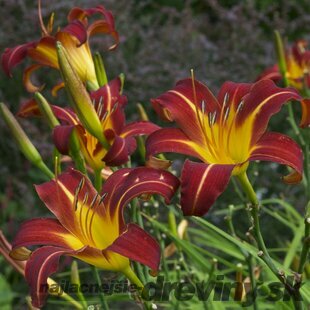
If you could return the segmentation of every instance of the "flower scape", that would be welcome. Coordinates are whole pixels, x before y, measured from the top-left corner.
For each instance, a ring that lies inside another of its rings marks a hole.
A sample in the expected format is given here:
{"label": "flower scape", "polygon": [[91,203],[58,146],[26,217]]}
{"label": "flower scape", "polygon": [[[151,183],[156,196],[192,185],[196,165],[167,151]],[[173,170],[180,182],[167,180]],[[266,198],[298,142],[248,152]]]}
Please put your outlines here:
{"label": "flower scape", "polygon": [[[101,4],[88,8],[73,7],[68,13],[66,25],[54,26],[56,18],[54,12],[47,19],[38,0],[38,39],[2,50],[1,64],[7,79],[12,78],[25,61],[22,81],[28,99],[15,107],[15,116],[5,103],[0,103],[0,115],[9,136],[13,137],[19,150],[30,163],[35,175],[33,215],[28,213],[24,222],[14,218],[14,235],[4,228],[0,236],[1,264],[25,286],[18,307],[76,309],[118,309],[122,307],[137,309],[188,309],[225,309],[230,306],[258,309],[307,309],[310,304],[310,269],[309,258],[310,236],[310,171],[309,136],[310,114],[310,53],[305,40],[300,39],[286,48],[279,33],[275,31],[276,64],[264,70],[255,81],[225,81],[216,93],[210,90],[207,84],[196,78],[193,69],[172,87],[163,90],[144,104],[137,104],[138,119],[131,121],[127,111],[136,99],[126,96],[126,72],[109,79],[103,56],[92,50],[91,38],[109,40],[105,52],[112,58],[115,49],[122,49],[122,36],[116,28],[117,18]],[[49,130],[51,153],[47,157],[29,138],[20,123],[31,122]],[[35,74],[41,71],[58,73],[51,86]],[[261,184],[261,170],[276,186]],[[285,197],[285,190],[298,193],[301,198]],[[285,117],[285,133],[275,125]],[[9,296],[7,301],[0,299],[10,309],[15,296]],[[283,240],[278,225],[290,231]],[[1,277],[0,284],[9,292],[8,281]],[[72,292],[65,283],[78,288]]]}

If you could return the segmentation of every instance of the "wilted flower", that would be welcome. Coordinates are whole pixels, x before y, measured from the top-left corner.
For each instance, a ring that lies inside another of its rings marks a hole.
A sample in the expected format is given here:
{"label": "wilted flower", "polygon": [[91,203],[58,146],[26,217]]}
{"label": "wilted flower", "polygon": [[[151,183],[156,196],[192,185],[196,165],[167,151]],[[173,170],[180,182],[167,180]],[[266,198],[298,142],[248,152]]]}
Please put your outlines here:
{"label": "wilted flower", "polygon": [[201,216],[206,213],[219,195],[223,192],[227,185],[231,175],[240,175],[244,173],[249,165],[249,161],[260,160],[272,161],[292,167],[295,171],[283,179],[290,184],[301,180],[303,158],[301,149],[293,140],[286,136],[275,132],[266,132],[268,122],[271,116],[279,111],[282,105],[287,101],[293,99],[299,100],[301,96],[293,89],[276,87],[272,80],[263,80],[253,84],[240,84],[227,81],[221,88],[216,99],[205,85],[193,79],[186,79],[178,82],[175,88],[165,93],[151,102],[158,113],[167,120],[176,122],[179,128],[167,128],[158,130],[149,136],[146,142],[147,157],[163,152],[176,152],[199,158],[203,163],[194,162],[187,160],[184,165],[181,177],[181,206],[185,215],[197,215]]}
{"label": "wilted flower", "polygon": [[[31,82],[31,77],[32,73],[41,67],[46,66],[59,69],[56,51],[56,41],[61,42],[70,55],[70,60],[76,72],[84,83],[88,82],[98,88],[98,84],[94,64],[89,45],[89,39],[93,34],[103,33],[111,35],[114,39],[115,43],[109,47],[113,49],[117,46],[119,39],[115,28],[113,15],[101,5],[95,8],[83,9],[76,7],[71,10],[68,15],[68,26],[58,30],[53,35],[53,14],[47,27],[43,24],[40,7],[40,0],[39,2],[39,14],[42,36],[40,40],[31,42],[17,46],[13,48],[7,48],[2,55],[2,66],[7,75],[11,76],[12,69],[28,56],[32,60],[36,63],[28,67],[24,73],[24,85],[29,92],[35,92],[42,88],[35,85]],[[95,14],[100,14],[102,18],[92,23],[88,23],[88,18]],[[54,93],[63,85],[62,83],[54,87]]]}
{"label": "wilted flower", "polygon": [[122,272],[131,280],[137,279],[130,266],[130,259],[146,265],[153,270],[157,270],[160,262],[160,248],[156,241],[140,227],[133,223],[125,224],[123,214],[123,209],[133,198],[143,194],[149,194],[156,193],[162,195],[168,204],[178,186],[179,182],[175,176],[167,172],[149,168],[120,169],[109,177],[102,187],[101,194],[98,194],[87,177],[75,170],[71,170],[44,184],[35,186],[39,196],[56,218],[39,218],[26,221],[21,227],[13,242],[13,249],[10,255],[14,258],[22,246],[44,245],[33,251],[26,264],[25,277],[31,289],[32,304],[36,307],[42,306],[46,297],[46,292],[40,288],[46,284],[48,276],[57,270],[60,256],[67,255],[75,257],[87,263],[103,269]]}

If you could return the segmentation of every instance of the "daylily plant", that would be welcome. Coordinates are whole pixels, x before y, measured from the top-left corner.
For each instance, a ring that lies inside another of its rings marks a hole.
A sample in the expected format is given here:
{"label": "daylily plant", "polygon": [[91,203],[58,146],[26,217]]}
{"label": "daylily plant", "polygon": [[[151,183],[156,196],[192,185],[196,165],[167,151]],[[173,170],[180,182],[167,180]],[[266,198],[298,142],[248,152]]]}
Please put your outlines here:
{"label": "daylily plant", "polygon": [[[289,49],[286,52],[285,58],[286,62],[286,77],[288,80],[289,85],[297,89],[297,90],[301,90],[305,87],[310,88],[310,52],[307,48],[307,42],[303,40],[299,40]],[[268,68],[260,75],[258,79],[271,79],[278,83],[282,78],[278,65],[273,65],[272,67]]]}
{"label": "daylily plant", "polygon": [[31,290],[32,304],[36,307],[41,307],[44,303],[47,293],[41,289],[46,283],[48,276],[57,271],[60,256],[67,255],[77,258],[87,263],[103,269],[122,272],[134,283],[142,285],[130,266],[130,259],[139,262],[157,271],[160,260],[160,249],[158,243],[146,232],[134,223],[125,224],[123,213],[124,208],[130,200],[142,194],[151,194],[156,193],[162,195],[168,204],[179,184],[178,179],[168,172],[149,168],[143,168],[129,169],[125,168],[119,170],[109,177],[103,186],[100,195],[94,188],[89,179],[79,172],[73,169],[46,183],[36,186],[36,190],[40,198],[57,218],[39,218],[30,220],[23,223],[12,244],[13,248],[10,256],[20,258],[19,249],[25,246],[44,245],[32,252],[26,263],[25,276]]}
{"label": "daylily plant", "polygon": [[[257,80],[266,79],[270,79],[277,83],[281,82],[283,78],[282,74],[284,74],[288,85],[293,87],[299,91],[301,95],[305,97],[309,97],[310,95],[309,91],[310,87],[310,52],[307,48],[307,42],[303,40],[298,40],[292,47],[286,51],[283,61],[285,61],[285,72],[281,73],[278,64],[271,66],[273,67],[268,68],[259,76]],[[306,98],[301,101],[302,117],[299,126],[303,128],[304,127],[310,127],[310,98]]]}
{"label": "daylily plant", "polygon": [[[133,136],[140,135],[147,135],[159,129],[160,127],[150,122],[144,121],[135,122],[125,125],[125,120],[124,107],[127,102],[127,97],[121,94],[121,82],[118,77],[96,91],[89,93],[94,105],[95,109],[101,122],[102,130],[110,145],[110,149],[108,150],[102,146],[100,142],[85,129],[74,112],[67,108],[52,106],[55,115],[62,121],[63,125],[55,127],[53,136],[55,144],[59,151],[64,154],[68,154],[69,148],[69,140],[72,130],[75,128],[79,138],[81,150],[84,157],[88,164],[95,170],[101,170],[105,165],[112,166],[118,166],[128,162],[128,156],[136,149],[136,142]],[[40,115],[40,111],[35,101],[31,100],[22,106],[19,112],[19,116]]]}
{"label": "daylily plant", "polygon": [[290,138],[282,134],[266,131],[269,119],[273,114],[277,113],[285,102],[293,99],[297,100],[301,99],[296,90],[289,88],[279,88],[270,80],[262,80],[254,84],[226,82],[221,88],[216,99],[205,85],[193,79],[186,79],[178,82],[175,87],[152,101],[155,110],[166,120],[176,122],[179,128],[166,128],[158,130],[149,136],[146,142],[147,157],[164,152],[176,152],[199,158],[203,163],[193,162],[187,159],[183,167],[181,178],[181,206],[184,214],[201,216],[206,213],[220,194],[225,190],[231,176],[237,176],[245,173],[250,161],[257,160],[271,161],[290,166],[294,171],[283,179],[288,183],[293,183],[301,181],[303,157],[300,147]]}
{"label": "daylily plant", "polygon": [[[68,15],[68,26],[58,30],[53,35],[53,15],[52,15],[47,27],[43,24],[41,13],[39,0],[39,17],[42,36],[40,40],[34,41],[11,48],[7,48],[2,55],[2,66],[7,75],[12,76],[11,70],[27,57],[33,60],[35,63],[31,65],[25,70],[23,79],[26,89],[30,92],[35,92],[43,88],[35,85],[31,82],[31,76],[33,72],[40,68],[45,66],[59,69],[56,50],[56,41],[61,42],[70,55],[70,62],[81,79],[84,83],[88,82],[95,89],[99,88],[96,76],[95,67],[89,45],[89,38],[95,34],[102,33],[111,35],[115,41],[109,48],[113,49],[118,45],[119,39],[118,34],[115,29],[113,14],[100,5],[95,8],[83,9],[76,7],[71,10]],[[88,18],[95,14],[100,14],[102,18],[91,23],[88,22]],[[64,83],[60,83],[53,88],[53,94],[55,95],[58,89],[62,87]]]}

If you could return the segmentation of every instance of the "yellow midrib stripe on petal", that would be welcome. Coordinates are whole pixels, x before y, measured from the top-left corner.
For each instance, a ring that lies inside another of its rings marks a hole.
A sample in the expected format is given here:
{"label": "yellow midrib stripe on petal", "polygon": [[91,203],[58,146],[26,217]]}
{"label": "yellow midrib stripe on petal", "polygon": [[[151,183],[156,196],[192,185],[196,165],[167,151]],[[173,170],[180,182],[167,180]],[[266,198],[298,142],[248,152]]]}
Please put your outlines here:
{"label": "yellow midrib stripe on petal", "polygon": [[[242,139],[240,136],[240,141],[244,141],[243,142],[239,148],[240,153],[245,154],[245,153],[249,154],[251,145],[250,146],[251,140],[251,138],[253,134],[253,127],[256,116],[260,111],[262,108],[268,101],[277,96],[290,93],[290,91],[283,91],[272,95],[268,97],[259,104],[254,110],[251,114],[249,118],[245,120],[245,122],[242,126],[243,130],[241,131],[247,135]],[[249,130],[244,130],[247,126]]]}
{"label": "yellow midrib stripe on petal", "polygon": [[[112,221],[114,221],[116,215],[117,217],[120,205],[124,197],[128,192],[129,191],[133,189],[138,186],[148,183],[150,183],[149,179],[148,181],[140,182],[132,186],[125,191],[122,195],[118,201],[118,203],[115,209],[115,214],[114,212]],[[150,181],[153,183],[157,184],[161,184],[173,190],[173,186],[169,185],[169,184],[157,181]],[[137,182],[139,181],[139,178],[137,176],[138,181]],[[164,177],[163,178],[164,180]]]}
{"label": "yellow midrib stripe on petal", "polygon": [[205,171],[201,179],[198,187],[197,190],[194,201],[192,205],[192,214],[194,213],[195,207],[197,203],[198,198],[202,189],[204,183],[210,171],[214,165],[215,164],[210,164],[206,170]]}

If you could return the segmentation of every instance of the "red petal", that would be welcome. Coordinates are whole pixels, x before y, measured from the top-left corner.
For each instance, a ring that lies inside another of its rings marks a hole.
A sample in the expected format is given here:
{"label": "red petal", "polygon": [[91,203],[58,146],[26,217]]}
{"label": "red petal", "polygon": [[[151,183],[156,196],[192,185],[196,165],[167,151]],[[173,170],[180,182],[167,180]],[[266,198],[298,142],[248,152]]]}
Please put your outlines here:
{"label": "red petal", "polygon": [[199,216],[203,216],[210,208],[220,194],[224,191],[228,184],[234,165],[227,165],[209,164],[192,162],[188,160],[184,163],[181,178],[181,205],[184,215],[188,216],[192,215]]}
{"label": "red petal", "polygon": [[13,48],[6,48],[4,52],[1,57],[1,61],[4,72],[9,76],[12,76],[11,71],[13,68],[23,61],[23,60],[27,55],[28,49],[36,46],[36,42],[31,42],[21,45],[19,45]]}
{"label": "red petal", "polygon": [[53,87],[51,91],[53,97],[57,97],[58,91],[63,88],[65,87],[65,86],[64,82],[61,82],[59,83],[54,86]]}
{"label": "red petal", "polygon": [[72,132],[75,127],[74,125],[70,125],[66,126],[56,126],[53,130],[53,141],[57,149],[58,149],[60,153],[65,155],[69,154],[69,149],[70,139]]}
{"label": "red petal", "polygon": [[282,78],[282,77],[279,71],[278,66],[279,65],[273,65],[273,66],[268,68],[261,73],[257,78],[256,81],[258,81],[264,79],[268,79],[272,80],[276,83],[278,83]]}
{"label": "red petal", "polygon": [[[91,99],[95,101],[95,108],[97,113],[101,110],[99,117],[100,119],[104,116],[106,112],[110,113],[107,116],[111,122],[114,132],[118,135],[120,134],[125,124],[125,117],[123,109],[127,102],[127,97],[121,94],[121,81],[118,77],[99,89],[97,91],[91,92]],[[99,104],[102,104],[102,108],[100,108]],[[113,111],[111,114],[110,112]]]}
{"label": "red petal", "polygon": [[160,129],[160,127],[150,122],[146,121],[138,121],[129,124],[124,127],[121,134],[122,137],[130,137],[140,135],[148,135]]}
{"label": "red petal", "polygon": [[195,83],[196,98],[195,98],[191,79],[186,79],[178,82],[175,88],[165,93],[159,97],[151,101],[156,112],[170,121],[174,120],[187,136],[193,141],[203,144],[205,140],[199,119],[202,117],[201,113],[202,101],[205,101],[205,109],[204,113],[219,111],[220,106],[216,99],[205,85],[197,81]]}
{"label": "red petal", "polygon": [[199,144],[192,141],[179,129],[175,128],[165,128],[154,132],[147,138],[146,143],[146,158],[164,152],[174,152],[183,154],[199,158],[202,160],[204,159],[204,153],[206,153],[206,149],[202,148]]}
{"label": "red petal", "polygon": [[103,161],[109,166],[119,166],[125,163],[129,160],[129,155],[133,152],[136,147],[136,143],[135,139],[131,137],[125,138],[125,139],[118,136],[115,136],[114,141],[111,147],[107,153],[102,160]]}
{"label": "red petal", "polygon": [[[66,229],[77,236],[81,235],[80,221],[75,211],[75,207],[74,200],[75,192],[79,185],[82,179],[84,179],[84,183],[78,195],[79,202],[81,205],[83,200],[86,195],[88,196],[83,206],[88,208],[90,204],[97,192],[88,178],[78,171],[72,169],[67,172],[63,173],[55,180],[54,179],[48,182],[35,186],[37,192],[40,198]],[[105,210],[102,208],[97,208],[97,213],[101,216],[105,216]],[[82,241],[83,237],[81,237]]]}
{"label": "red petal", "polygon": [[96,21],[90,25],[88,29],[88,36],[90,37],[97,34],[108,34],[112,36],[115,42],[115,43],[110,46],[109,49],[109,50],[113,50],[118,46],[119,42],[119,35],[117,31],[116,32],[114,28],[112,28],[110,24],[104,21]]}
{"label": "red petal", "polygon": [[23,82],[25,87],[27,91],[33,93],[39,91],[41,91],[44,87],[44,85],[39,86],[35,86],[31,81],[31,77],[32,73],[42,67],[42,65],[38,64],[34,64],[26,69],[24,72],[23,77]]}
{"label": "red petal", "polygon": [[280,111],[283,104],[292,99],[300,100],[301,98],[295,89],[291,88],[280,88],[275,85],[273,81],[269,80],[262,80],[255,83],[248,94],[244,99],[244,104],[243,108],[236,116],[236,126],[246,126],[245,123],[248,122],[251,126],[252,136],[251,145],[255,144],[265,131],[270,118],[274,114]]}
{"label": "red petal", "polygon": [[271,132],[267,132],[262,136],[254,147],[251,153],[249,160],[260,160],[276,162],[282,164],[287,165],[294,169],[298,174],[300,178],[296,179],[296,173],[290,177],[284,177],[284,181],[288,183],[298,182],[302,179],[303,163],[303,154],[301,149],[297,143],[293,140],[287,136],[277,133]]}
{"label": "red petal", "polygon": [[84,25],[81,21],[77,20],[74,20],[68,25],[59,32],[66,33],[67,33],[74,37],[79,41],[79,45],[80,45],[84,44],[87,40],[87,32]]}
{"label": "red petal", "polygon": [[123,183],[126,178],[132,169],[128,168],[123,168],[112,173],[107,179],[104,183],[102,189],[101,195],[108,193],[107,197],[105,199],[105,203],[106,205],[110,205],[111,198],[113,197],[115,192],[120,185],[122,183]]}
{"label": "red petal", "polygon": [[29,57],[30,57],[34,60],[40,64],[45,66],[49,66],[54,68],[58,68],[58,62],[57,58],[56,47],[55,48],[56,41],[55,37],[47,36],[49,37],[42,37],[38,43],[33,47],[29,48],[28,53]]}
{"label": "red petal", "polygon": [[[76,19],[80,20],[86,24],[86,18],[93,15],[94,14],[98,13],[102,15],[104,19],[99,21],[101,23],[95,22],[94,24],[96,25],[90,25],[88,29],[90,34],[96,32],[100,31],[105,30],[104,33],[107,33],[112,35],[116,42],[115,44],[110,47],[110,49],[111,49],[115,48],[118,44],[119,43],[118,34],[115,29],[114,17],[113,16],[111,12],[107,10],[102,6],[100,5],[95,8],[85,9],[84,9],[77,7],[73,8],[70,12],[68,16],[69,23]],[[104,24],[104,29],[99,29],[95,30],[97,27],[102,28],[103,26]]]}
{"label": "red petal", "polygon": [[224,83],[220,89],[219,93],[217,97],[220,105],[223,106],[225,100],[225,105],[230,107],[231,110],[233,106],[233,110],[236,111],[240,102],[245,95],[250,91],[251,87],[254,84],[246,83],[236,83],[228,81]]}
{"label": "red petal", "polygon": [[[179,185],[179,180],[173,175],[167,171],[159,170],[151,168],[140,167],[130,170],[128,175],[117,185],[117,189],[115,190],[110,198],[109,206],[111,215],[115,214],[116,212],[119,213],[121,223],[120,228],[123,224],[122,214],[123,208],[135,197],[139,196],[143,194],[159,194],[163,196],[167,204],[169,203],[171,199]],[[114,174],[107,179],[109,180],[110,178],[114,178]]]}
{"label": "red petal", "polygon": [[[54,105],[50,105],[54,114],[59,120],[63,121],[67,124],[72,125],[77,125],[79,124],[79,120],[78,120],[76,115],[75,114],[71,109],[67,108],[62,108]],[[41,117],[42,115],[35,99],[31,99],[22,104],[17,114],[20,117]]]}
{"label": "red petal", "polygon": [[[66,237],[70,237],[71,242],[76,238],[69,231],[62,226],[58,220],[50,218],[38,218],[36,219],[28,220],[22,224],[12,244],[13,250],[20,247],[24,246],[41,245],[49,245],[58,246],[71,249],[72,247],[72,243],[70,243]],[[79,239],[75,239],[76,245],[80,243]],[[82,243],[80,247],[83,247]]]}
{"label": "red petal", "polygon": [[301,101],[302,111],[302,117],[300,123],[300,127],[305,128],[310,126],[310,99],[304,99]]}
{"label": "red petal", "polygon": [[159,265],[160,261],[160,248],[158,243],[154,239],[154,238],[141,228],[135,224],[131,223],[127,225],[126,229],[106,250],[112,251],[129,258],[130,259],[136,261],[149,267],[153,270],[158,270]]}
{"label": "red petal", "polygon": [[42,115],[38,106],[35,100],[36,99],[31,99],[27,101],[23,103],[22,103],[17,113],[17,116],[26,118],[27,117],[38,117],[42,116]]}
{"label": "red petal", "polygon": [[69,254],[75,252],[63,248],[50,246],[46,246],[38,249],[33,252],[30,258],[27,262],[25,270],[25,277],[30,288],[31,293],[32,305],[37,308],[40,308],[44,305],[48,292],[46,285],[47,285],[47,279],[49,276],[57,271],[59,263],[59,259],[61,255]]}

